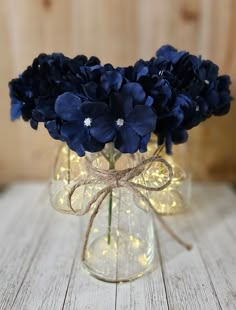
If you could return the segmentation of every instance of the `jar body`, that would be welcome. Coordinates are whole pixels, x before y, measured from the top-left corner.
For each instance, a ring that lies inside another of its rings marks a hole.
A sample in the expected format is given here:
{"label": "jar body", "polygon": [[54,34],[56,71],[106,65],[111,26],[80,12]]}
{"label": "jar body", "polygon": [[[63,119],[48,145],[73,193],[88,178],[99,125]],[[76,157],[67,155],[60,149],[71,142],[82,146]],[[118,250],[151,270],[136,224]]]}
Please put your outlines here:
{"label": "jar body", "polygon": [[[83,263],[86,270],[93,276],[101,280],[109,282],[124,282],[133,280],[141,276],[155,268],[157,259],[155,231],[152,210],[139,201],[136,196],[129,188],[123,187],[118,187],[112,189],[101,204],[92,224],[88,237]],[[66,188],[74,179],[80,175],[85,179],[90,177],[85,164],[86,158],[80,158],[65,146],[59,155],[55,173],[50,188],[52,205],[59,211],[66,213],[72,213],[75,211],[80,211],[104,186],[102,182],[81,186],[75,193],[72,200],[73,212],[65,203]],[[140,160],[139,155],[122,154],[110,148],[106,147],[103,152],[86,154],[91,164],[98,169],[108,169],[112,166],[112,169],[121,170],[134,167]],[[86,228],[96,207],[96,203],[91,206],[88,212],[83,218],[83,222]],[[112,156],[112,165],[108,159]]]}
{"label": "jar body", "polygon": [[153,222],[153,218],[149,210],[141,208],[137,205],[133,196],[127,188],[120,188],[112,190],[112,216],[110,229],[108,225],[108,214],[109,196],[104,202],[94,222],[89,238],[84,264],[90,274],[101,280],[112,282],[123,282],[130,281],[142,276],[147,272],[152,270],[155,266],[156,258],[156,242]]}
{"label": "jar body", "polygon": [[[187,211],[190,206],[192,186],[191,172],[189,165],[188,146],[187,143],[179,145],[173,145],[173,155],[167,155],[164,148],[160,154],[172,167],[173,173],[173,178],[171,184],[166,188],[162,191],[158,192],[153,192],[149,193],[149,198],[154,206],[156,210],[159,214],[168,215],[172,215],[180,213]],[[149,146],[148,153],[144,156],[151,156],[155,151],[157,147],[156,141],[153,140]],[[157,169],[156,170],[152,170],[153,175],[149,177],[153,179],[153,182],[161,176],[161,172]]]}

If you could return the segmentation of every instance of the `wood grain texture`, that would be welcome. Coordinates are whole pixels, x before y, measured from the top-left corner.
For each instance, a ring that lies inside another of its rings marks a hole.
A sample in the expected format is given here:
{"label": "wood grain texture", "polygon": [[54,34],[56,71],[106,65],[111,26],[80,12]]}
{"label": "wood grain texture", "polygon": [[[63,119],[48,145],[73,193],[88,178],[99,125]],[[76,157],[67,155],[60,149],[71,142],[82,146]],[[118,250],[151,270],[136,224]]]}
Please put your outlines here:
{"label": "wood grain texture", "polygon": [[[130,310],[143,309],[148,310],[157,309],[168,310],[168,303],[166,297],[165,285],[164,285],[162,272],[161,268],[157,268],[154,272],[143,278],[141,278],[133,282],[125,284],[119,285],[117,287],[117,298],[116,302],[117,306],[117,309],[121,310],[125,310],[129,309]],[[160,266],[160,261],[158,261],[158,265]]]}
{"label": "wood grain texture", "polygon": [[[28,185],[28,193],[24,191],[25,186],[18,186],[11,189],[1,201],[0,206],[1,217],[0,242],[0,292],[1,298],[0,309],[2,310],[11,309],[17,297],[23,283],[26,275],[31,265],[37,250],[37,248],[41,241],[42,236],[46,231],[49,213],[43,211],[40,204],[40,200],[42,189],[45,189],[45,185]],[[41,203],[46,203],[43,199]],[[34,209],[30,207],[34,205]]]}
{"label": "wood grain texture", "polygon": [[[232,224],[236,222],[235,211],[235,205],[234,196],[228,188],[220,186],[208,186],[207,195],[202,195],[201,188],[196,188],[194,194],[193,201],[197,201],[198,207],[193,205],[193,210],[190,222],[193,228],[193,234],[196,241],[199,245],[200,254],[203,260],[215,294],[218,298],[221,308],[235,309],[236,292],[234,288],[236,287],[236,270],[235,266],[236,258],[236,252],[233,248],[236,241]],[[208,201],[212,201],[212,207],[204,208],[208,203]],[[215,195],[216,191],[218,190],[217,201]]]}
{"label": "wood grain texture", "polygon": [[12,310],[25,309],[29,310],[34,309],[60,309],[64,303],[66,290],[70,281],[71,273],[77,250],[79,238],[78,219],[76,218],[66,220],[64,216],[58,213],[48,224],[48,228],[41,240],[34,258],[26,275],[21,288],[15,299]]}
{"label": "wood grain texture", "polygon": [[[83,53],[90,55],[94,54],[99,56],[104,63],[111,62],[115,65],[128,65],[140,58],[150,58],[158,47],[163,44],[170,43],[181,49],[186,49],[195,54],[200,54],[205,58],[210,58],[221,66],[221,73],[227,73],[232,75],[233,83],[232,88],[234,98],[236,93],[235,81],[236,69],[236,20],[234,16],[236,9],[236,0],[134,0],[126,1],[104,0],[98,1],[88,0],[84,1],[78,0],[1,0],[0,9],[0,41],[2,45],[0,63],[0,137],[1,141],[0,164],[1,173],[0,178],[0,184],[19,179],[44,178],[49,176],[55,149],[58,143],[50,138],[43,127],[37,133],[30,129],[28,124],[19,121],[12,124],[9,120],[9,104],[7,84],[10,79],[16,76],[41,52],[47,52],[60,51],[70,56]],[[191,131],[190,148],[191,165],[194,177],[198,179],[205,179],[226,180],[236,183],[236,159],[235,126],[236,108],[234,103],[230,114],[222,118],[214,118]]]}
{"label": "wood grain texture", "polygon": [[12,186],[0,195],[0,310],[14,309],[21,310],[75,310],[79,309],[118,310],[207,310],[236,310],[236,236],[235,232],[236,208],[236,194],[230,187],[224,184],[195,184],[193,190],[192,208],[187,213],[173,217],[165,217],[168,222],[182,238],[193,243],[193,248],[191,252],[185,251],[177,244],[157,225],[157,230],[159,254],[157,269],[152,273],[131,283],[121,284],[110,284],[99,281],[91,277],[82,269],[80,256],[84,232],[83,218],[68,216],[56,213],[49,205],[46,198],[46,185],[40,184],[21,183]]}
{"label": "wood grain texture", "polygon": [[159,228],[160,251],[162,256],[164,280],[166,289],[167,298],[169,309],[178,310],[187,309],[196,310],[213,309],[211,310],[221,309],[218,303],[217,297],[214,292],[211,286],[211,282],[206,271],[204,263],[200,255],[198,245],[192,237],[191,234],[191,228],[188,215],[182,215],[175,217],[166,219],[171,227],[173,227],[178,234],[193,245],[193,249],[189,252],[179,247],[179,245],[172,242],[166,234]]}

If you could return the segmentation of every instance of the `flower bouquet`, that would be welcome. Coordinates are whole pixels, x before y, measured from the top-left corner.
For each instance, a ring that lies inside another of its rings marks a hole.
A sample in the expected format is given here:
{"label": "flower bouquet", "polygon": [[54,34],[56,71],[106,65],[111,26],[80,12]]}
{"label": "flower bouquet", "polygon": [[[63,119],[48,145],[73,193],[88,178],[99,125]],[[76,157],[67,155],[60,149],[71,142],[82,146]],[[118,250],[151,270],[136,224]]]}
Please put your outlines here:
{"label": "flower bouquet", "polygon": [[[21,117],[29,122],[33,129],[38,129],[38,123],[42,122],[52,138],[65,142],[58,155],[50,188],[52,205],[57,210],[66,213],[78,215],[87,215],[88,221],[82,253],[82,261],[91,274],[100,279],[112,282],[132,280],[151,270],[155,266],[156,256],[155,235],[152,221],[154,209],[150,199],[151,194],[167,188],[172,181],[173,173],[171,165],[159,155],[163,147],[168,155],[172,153],[172,145],[184,143],[188,140],[188,130],[198,125],[213,115],[218,116],[226,114],[230,108],[231,99],[229,87],[230,79],[227,75],[218,76],[218,66],[209,60],[204,60],[185,51],[178,51],[170,45],[162,47],[156,52],[156,56],[147,61],[139,60],[132,66],[115,68],[110,64],[101,65],[100,60],[96,57],[77,56],[72,59],[60,54],[40,54],[20,76],[9,83],[11,102],[11,120]],[[156,211],[155,216],[175,240],[189,249],[189,245],[182,241],[165,222]],[[156,149],[148,159],[144,155],[152,135],[156,137]]]}

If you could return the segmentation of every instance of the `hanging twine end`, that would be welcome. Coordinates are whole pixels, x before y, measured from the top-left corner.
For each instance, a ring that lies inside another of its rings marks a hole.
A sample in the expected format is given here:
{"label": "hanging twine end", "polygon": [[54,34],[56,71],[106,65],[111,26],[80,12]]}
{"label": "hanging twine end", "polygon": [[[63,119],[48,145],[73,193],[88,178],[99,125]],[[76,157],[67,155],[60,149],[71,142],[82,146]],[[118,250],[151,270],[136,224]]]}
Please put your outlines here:
{"label": "hanging twine end", "polygon": [[186,244],[186,249],[189,251],[191,251],[193,247],[191,244]]}

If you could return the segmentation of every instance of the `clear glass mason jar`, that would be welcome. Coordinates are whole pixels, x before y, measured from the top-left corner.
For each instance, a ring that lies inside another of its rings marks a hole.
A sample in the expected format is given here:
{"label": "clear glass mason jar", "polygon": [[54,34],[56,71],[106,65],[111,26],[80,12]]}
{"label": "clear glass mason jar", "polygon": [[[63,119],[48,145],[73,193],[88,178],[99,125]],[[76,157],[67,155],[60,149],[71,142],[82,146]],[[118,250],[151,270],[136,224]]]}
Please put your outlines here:
{"label": "clear glass mason jar", "polygon": [[[190,205],[192,186],[191,170],[190,169],[188,151],[188,143],[177,145],[173,145],[172,150],[173,151],[172,155],[167,155],[164,147],[160,154],[172,167],[173,173],[173,178],[171,184],[166,188],[162,191],[158,192],[153,192],[149,193],[149,198],[151,202],[154,206],[156,210],[159,214],[168,215],[172,215],[184,212],[188,209]],[[148,146],[148,152],[143,155],[146,157],[152,156],[155,151],[157,147],[156,137],[152,137],[152,139]],[[161,171],[157,169],[156,171],[152,170],[153,175],[152,176],[153,180],[161,178]]]}
{"label": "clear glass mason jar", "polygon": [[[129,188],[123,187],[114,188],[103,201],[95,218],[89,233],[84,257],[82,258],[84,267],[90,274],[98,279],[109,282],[124,282],[133,280],[154,269],[157,262],[157,251],[154,225],[153,220],[153,212],[131,192]],[[78,157],[73,151],[69,150],[67,146],[63,146],[57,158],[53,176],[50,187],[50,194],[52,206],[57,210],[61,212],[74,214],[86,208],[87,203],[104,187],[102,182],[81,186],[76,190],[71,198],[73,210],[67,203],[67,187],[71,184],[79,177],[85,179],[89,178],[89,172],[86,166],[86,156],[95,168],[103,169],[107,170],[112,169],[121,170],[134,167],[140,162],[140,154],[120,154],[111,144],[106,146],[102,152],[96,153],[89,153],[83,158]],[[84,217],[83,223],[87,222],[86,226],[94,211],[96,202]]]}

